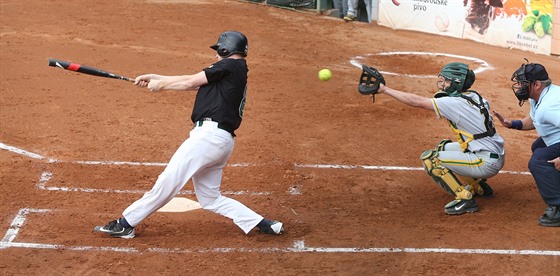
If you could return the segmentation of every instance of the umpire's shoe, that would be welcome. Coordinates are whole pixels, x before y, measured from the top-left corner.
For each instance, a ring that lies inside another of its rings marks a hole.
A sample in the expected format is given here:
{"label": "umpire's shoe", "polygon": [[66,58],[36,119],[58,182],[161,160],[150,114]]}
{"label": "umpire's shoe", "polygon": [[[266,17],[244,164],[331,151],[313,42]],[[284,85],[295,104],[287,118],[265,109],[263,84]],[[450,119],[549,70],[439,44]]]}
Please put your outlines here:
{"label": "umpire's shoe", "polygon": [[105,233],[111,236],[111,237],[115,237],[128,239],[136,237],[135,236],[135,232],[134,227],[125,227],[120,224],[118,220],[113,220],[106,225],[104,226],[96,226],[93,231],[96,232],[100,232]]}
{"label": "umpire's shoe", "polygon": [[549,227],[560,227],[560,206],[548,206],[550,207],[546,208],[544,214],[539,218],[538,223],[539,225]]}
{"label": "umpire's shoe", "polygon": [[261,232],[268,234],[277,235],[278,235],[282,234],[284,230],[283,225],[283,223],[278,221],[271,221],[267,219],[262,219],[257,226]]}
{"label": "umpire's shoe", "polygon": [[455,199],[447,204],[444,208],[445,213],[449,214],[450,215],[458,215],[463,214],[469,212],[475,212],[479,210],[476,201],[473,199]]}

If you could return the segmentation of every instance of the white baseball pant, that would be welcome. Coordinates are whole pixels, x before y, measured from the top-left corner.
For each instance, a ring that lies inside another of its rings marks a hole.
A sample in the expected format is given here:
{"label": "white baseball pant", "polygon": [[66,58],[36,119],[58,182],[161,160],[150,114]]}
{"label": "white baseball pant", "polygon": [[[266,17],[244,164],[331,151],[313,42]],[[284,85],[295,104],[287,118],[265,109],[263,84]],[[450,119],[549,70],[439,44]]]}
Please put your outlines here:
{"label": "white baseball pant", "polygon": [[190,137],[177,149],[165,169],[159,176],[153,188],[123,211],[123,216],[133,228],[150,215],[165,205],[185,186],[192,177],[195,194],[203,209],[209,210],[229,218],[247,234],[261,221],[263,217],[236,200],[221,195],[220,191],[223,169],[230,157],[234,147],[234,139],[230,133],[219,128],[216,122],[204,121],[201,127],[197,125],[190,133]]}

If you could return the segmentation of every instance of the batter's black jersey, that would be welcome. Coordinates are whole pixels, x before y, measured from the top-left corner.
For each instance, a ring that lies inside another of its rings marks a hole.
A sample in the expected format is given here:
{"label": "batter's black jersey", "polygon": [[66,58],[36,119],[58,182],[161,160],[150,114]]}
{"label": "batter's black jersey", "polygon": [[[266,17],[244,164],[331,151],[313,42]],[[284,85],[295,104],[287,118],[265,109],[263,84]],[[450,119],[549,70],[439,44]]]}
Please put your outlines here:
{"label": "batter's black jersey", "polygon": [[247,64],[245,59],[235,59],[225,58],[204,69],[208,82],[208,84],[200,87],[197,93],[191,118],[193,123],[199,121],[209,118],[219,123],[221,127],[227,130],[235,136],[234,132],[241,124],[245,102],[247,81],[248,69]]}

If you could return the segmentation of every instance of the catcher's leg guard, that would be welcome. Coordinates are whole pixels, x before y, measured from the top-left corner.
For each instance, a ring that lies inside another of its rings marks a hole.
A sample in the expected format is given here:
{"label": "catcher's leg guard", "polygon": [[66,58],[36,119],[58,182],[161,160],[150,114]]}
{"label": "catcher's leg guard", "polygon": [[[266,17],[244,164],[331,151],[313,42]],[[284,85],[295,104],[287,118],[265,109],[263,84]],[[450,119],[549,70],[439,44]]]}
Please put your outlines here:
{"label": "catcher's leg guard", "polygon": [[493,195],[493,190],[490,186],[490,185],[486,183],[486,179],[479,179],[467,177],[463,177],[466,182],[469,183],[464,187],[469,189],[472,194],[475,195],[487,197],[492,197]]}
{"label": "catcher's leg guard", "polygon": [[444,151],[445,145],[452,142],[452,140],[446,139],[443,140],[437,145],[435,149],[437,152]]}
{"label": "catcher's leg guard", "polygon": [[437,183],[445,190],[458,199],[472,199],[472,194],[470,190],[463,188],[460,182],[457,178],[452,171],[442,166],[438,158],[438,152],[434,150],[428,150],[421,154],[421,157],[424,167],[427,172],[434,180]]}

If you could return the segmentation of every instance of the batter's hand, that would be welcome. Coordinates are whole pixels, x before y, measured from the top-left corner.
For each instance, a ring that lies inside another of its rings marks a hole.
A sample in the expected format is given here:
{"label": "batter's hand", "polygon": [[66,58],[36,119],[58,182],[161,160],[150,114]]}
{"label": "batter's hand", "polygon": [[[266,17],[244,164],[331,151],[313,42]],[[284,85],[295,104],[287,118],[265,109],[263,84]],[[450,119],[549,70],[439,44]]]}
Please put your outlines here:
{"label": "batter's hand", "polygon": [[141,75],[136,77],[134,81],[134,84],[140,87],[146,87],[152,78],[150,73],[146,75]]}
{"label": "batter's hand", "polygon": [[499,112],[495,111],[493,111],[493,114],[497,117],[500,122],[504,127],[511,128],[512,124],[512,121],[507,118],[503,117]]}
{"label": "batter's hand", "polygon": [[546,162],[554,164],[555,168],[559,171],[560,171],[560,157],[558,157],[556,158],[548,161]]}
{"label": "batter's hand", "polygon": [[147,87],[150,91],[155,92],[161,91],[160,80],[161,77],[159,75],[151,74],[147,74],[145,75],[141,75],[135,78],[135,84],[140,87]]}
{"label": "batter's hand", "polygon": [[148,83],[148,89],[152,92],[159,92],[161,90],[161,86],[160,84],[161,80],[157,80],[153,79]]}

